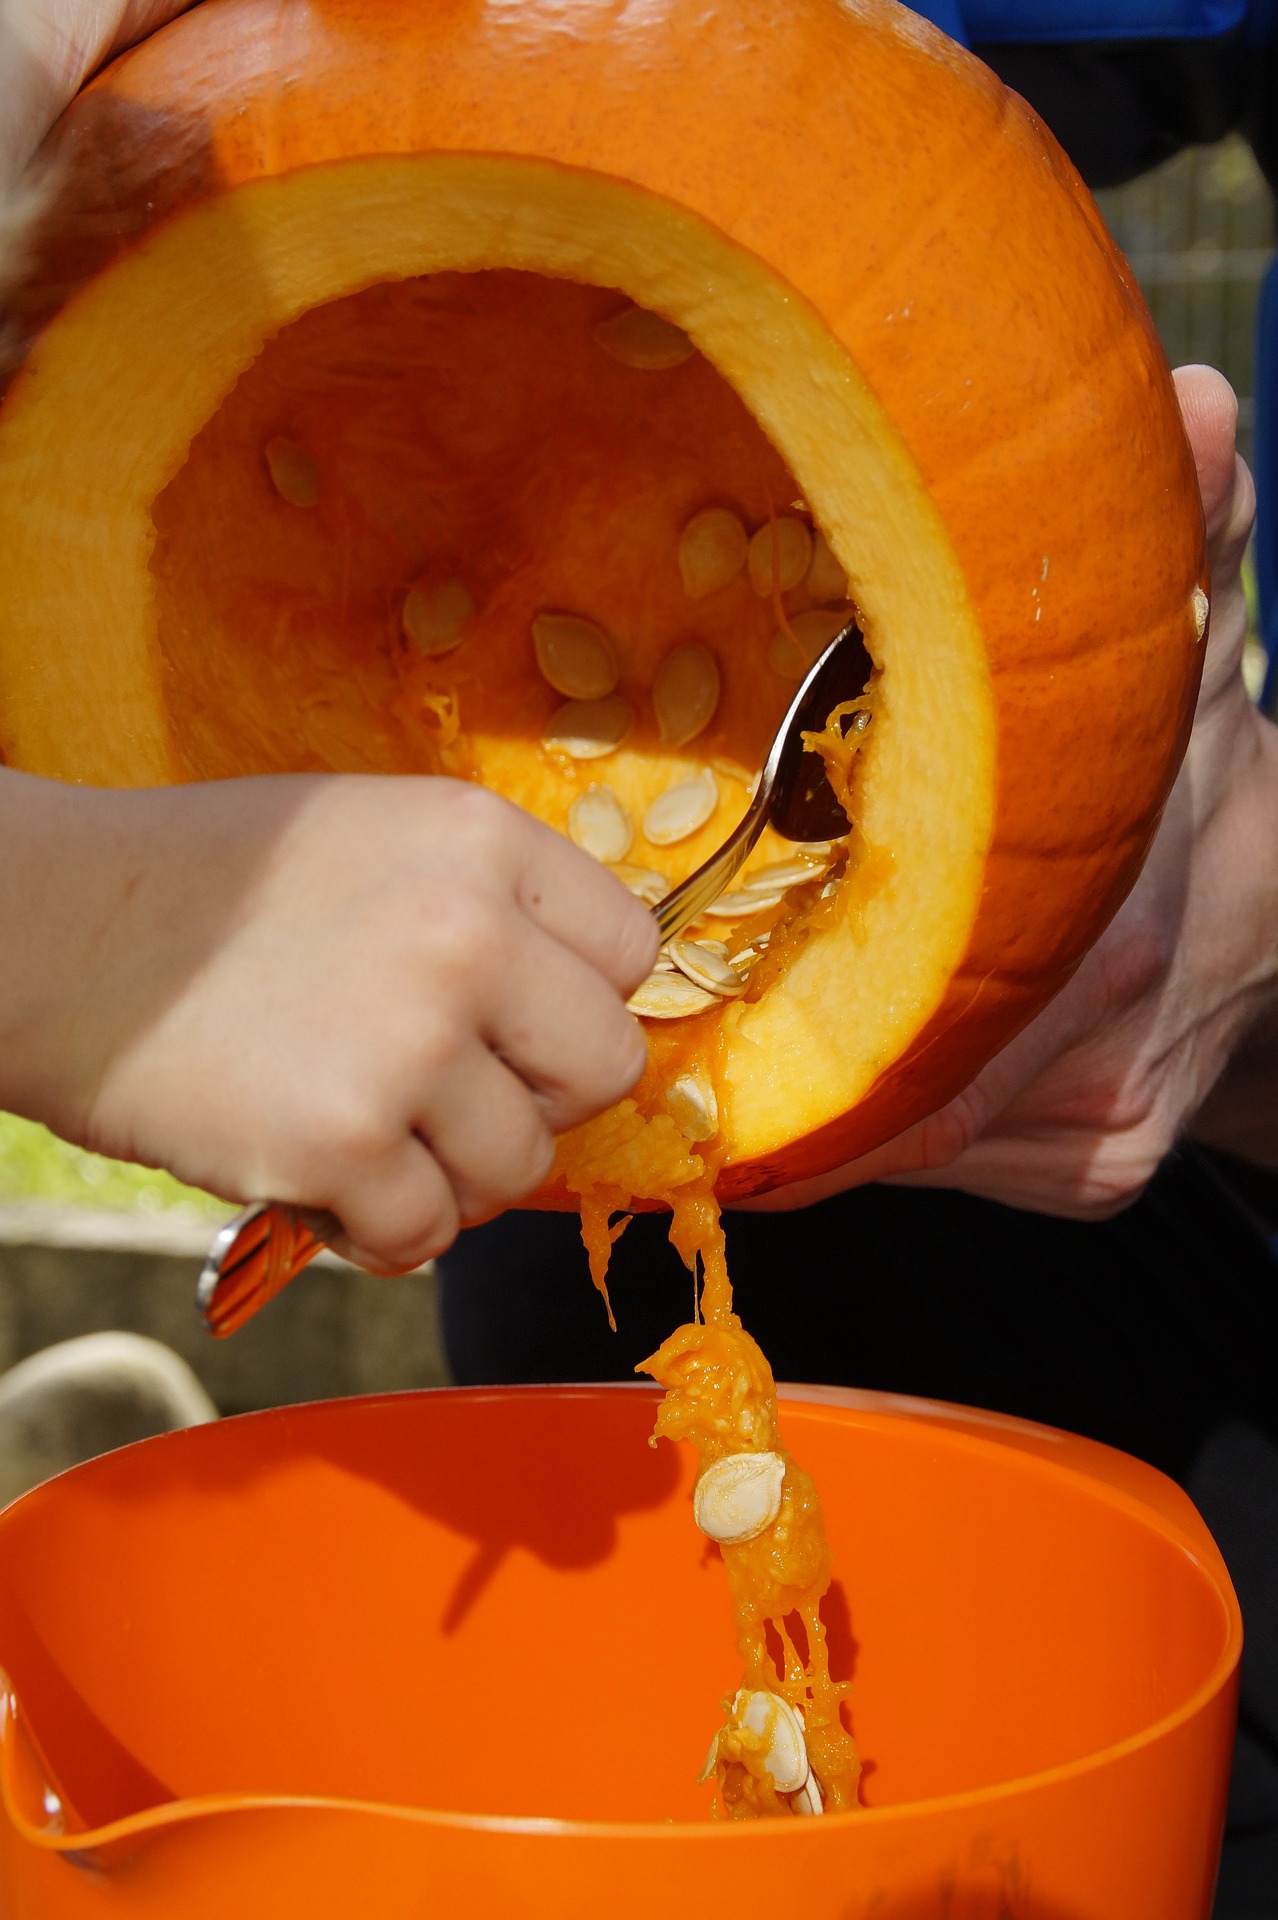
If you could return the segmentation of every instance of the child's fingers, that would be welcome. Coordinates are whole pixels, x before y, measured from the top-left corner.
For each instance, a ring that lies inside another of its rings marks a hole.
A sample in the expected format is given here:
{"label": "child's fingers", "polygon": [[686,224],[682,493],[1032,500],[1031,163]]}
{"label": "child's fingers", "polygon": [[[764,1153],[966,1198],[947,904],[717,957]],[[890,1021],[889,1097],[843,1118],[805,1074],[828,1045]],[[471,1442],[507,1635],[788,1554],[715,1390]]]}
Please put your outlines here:
{"label": "child's fingers", "polygon": [[486,1037],[491,1047],[538,1096],[546,1122],[557,1133],[612,1105],[635,1085],[646,1064],[647,1044],[641,1025],[626,1009],[616,989],[592,966],[528,921],[518,957],[513,958],[489,1007]]}
{"label": "child's fingers", "polygon": [[415,1127],[448,1179],[463,1223],[474,1222],[526,1197],[547,1178],[554,1160],[554,1138],[539,1104],[521,1079],[483,1046],[476,1044],[459,1051],[451,1068],[435,1074]]}
{"label": "child's fingers", "polygon": [[517,902],[530,919],[556,940],[574,952],[622,994],[631,993],[649,973],[658,953],[659,935],[653,914],[601,865],[566,840],[528,821],[534,830],[526,835],[522,848],[524,859],[514,877]]}
{"label": "child's fingers", "polygon": [[333,1180],[317,1183],[314,1190],[343,1223],[344,1235],[336,1249],[368,1270],[387,1274],[405,1272],[429,1260],[452,1244],[460,1227],[460,1212],[450,1183],[427,1146],[406,1128],[393,1146],[381,1141],[369,1155],[350,1148],[340,1157]]}

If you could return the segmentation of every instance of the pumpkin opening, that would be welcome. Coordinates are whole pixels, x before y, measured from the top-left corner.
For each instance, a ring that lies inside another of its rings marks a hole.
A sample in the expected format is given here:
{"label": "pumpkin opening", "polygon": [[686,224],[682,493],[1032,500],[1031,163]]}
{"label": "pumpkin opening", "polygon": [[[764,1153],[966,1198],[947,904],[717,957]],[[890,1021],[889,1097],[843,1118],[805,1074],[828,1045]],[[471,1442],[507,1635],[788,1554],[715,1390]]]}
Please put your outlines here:
{"label": "pumpkin opening", "polygon": [[[746,1188],[772,1183],[767,1157],[844,1116],[925,1023],[944,993],[973,922],[994,805],[993,731],[985,653],[948,536],[904,447],[842,346],[790,286],[690,213],[616,181],[532,162],[440,155],[317,167],[200,204],[83,291],[35,346],[18,384],[39,380],[40,405],[12,410],[13,491],[62,500],[75,562],[58,572],[48,538],[11,537],[21,566],[43,570],[24,616],[42,635],[15,634],[50,694],[24,709],[19,763],[81,778],[190,778],[307,768],[451,772],[481,779],[562,830],[583,801],[588,844],[617,849],[616,797],[635,831],[620,859],[677,882],[735,825],[794,681],[780,661],[832,605],[855,604],[875,667],[874,722],[857,766],[858,837],[833,894],[801,885],[755,927],[804,922],[762,962],[752,989],[690,1019],[658,1023],[639,1110],[674,1117],[656,1138],[623,1140],[617,1183],[639,1200],[668,1194],[689,1140],[705,1142],[716,1167],[751,1162]],[[595,622],[616,654],[604,722],[625,732],[614,750],[586,760],[551,736],[571,682],[547,671],[533,623],[547,613]],[[829,541],[815,574],[808,553],[784,595],[768,593],[756,562],[707,591],[679,542],[696,515],[727,509],[790,580],[809,528]],[[658,795],[709,772],[704,819],[654,846],[641,827]],[[706,719],[685,738],[706,662],[691,657],[660,722],[659,669],[676,647],[708,654],[720,682]],[[681,1068],[715,1091],[710,1133],[699,1093],[667,1101]],[[103,643],[91,662],[77,641],[90,617]],[[754,866],[794,853],[774,838]]]}

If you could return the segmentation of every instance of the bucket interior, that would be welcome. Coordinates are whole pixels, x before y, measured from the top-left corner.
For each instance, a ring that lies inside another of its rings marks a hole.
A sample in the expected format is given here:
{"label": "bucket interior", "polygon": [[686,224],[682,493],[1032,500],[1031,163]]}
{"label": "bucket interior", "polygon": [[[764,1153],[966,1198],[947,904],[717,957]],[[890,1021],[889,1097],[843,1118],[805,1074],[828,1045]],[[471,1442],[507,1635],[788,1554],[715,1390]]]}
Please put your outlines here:
{"label": "bucket interior", "polygon": [[[562,1388],[405,1395],[272,1411],[146,1442],[49,1482],[0,1521],[0,1658],[55,1778],[90,1826],[169,1799],[219,1792],[301,1793],[467,1813],[632,1822],[706,1819],[711,1795],[694,1777],[739,1668],[723,1571],[691,1522],[691,1463],[668,1445],[647,1446],[658,1396],[642,1388]],[[1140,1732],[1191,1698],[1225,1651],[1230,1619],[1210,1571],[1138,1501],[1034,1451],[898,1413],[790,1400],[782,1405],[786,1444],[818,1480],[838,1574],[825,1608],[836,1677],[853,1678],[849,1716],[866,1764],[865,1802],[883,1807],[986,1786],[1074,1761]]]}

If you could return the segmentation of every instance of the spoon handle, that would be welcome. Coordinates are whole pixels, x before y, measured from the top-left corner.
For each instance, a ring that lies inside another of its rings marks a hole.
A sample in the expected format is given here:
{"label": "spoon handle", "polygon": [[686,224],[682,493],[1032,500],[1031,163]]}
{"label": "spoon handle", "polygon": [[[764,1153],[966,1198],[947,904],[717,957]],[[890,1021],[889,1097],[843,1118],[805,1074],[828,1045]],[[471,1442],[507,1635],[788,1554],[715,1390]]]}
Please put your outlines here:
{"label": "spoon handle", "polygon": [[742,821],[718,850],[653,908],[663,944],[686,928],[729,887],[769,821],[781,836],[796,842],[825,840],[847,832],[847,821],[829,785],[821,759],[808,753],[802,737],[805,730],[820,731],[834,707],[862,691],[872,669],[855,617],[850,617],[805,675],[772,741],[752,801]]}
{"label": "spoon handle", "polygon": [[206,1331],[222,1339],[238,1330],[290,1282],[342,1230],[339,1221],[329,1212],[260,1200],[230,1219],[216,1235],[197,1283],[196,1306]]}

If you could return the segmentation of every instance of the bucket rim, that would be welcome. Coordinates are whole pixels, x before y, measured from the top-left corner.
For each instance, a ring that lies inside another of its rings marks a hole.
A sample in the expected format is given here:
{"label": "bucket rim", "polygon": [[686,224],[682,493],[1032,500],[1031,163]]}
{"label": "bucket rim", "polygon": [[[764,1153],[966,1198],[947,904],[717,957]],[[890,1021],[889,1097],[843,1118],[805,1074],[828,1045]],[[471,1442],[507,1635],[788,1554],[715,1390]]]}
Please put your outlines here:
{"label": "bucket rim", "polygon": [[[0,1667],[0,1804],[18,1836],[42,1851],[83,1857],[192,1821],[232,1814],[278,1811],[347,1812],[434,1828],[515,1837],[578,1840],[774,1844],[780,1835],[838,1833],[849,1824],[885,1828],[1040,1793],[1120,1763],[1165,1740],[1208,1710],[1237,1677],[1243,1634],[1240,1607],[1220,1551],[1185,1492],[1159,1470],[1121,1451],[1055,1427],[960,1404],[866,1389],[778,1382],[779,1403],[829,1408],[873,1429],[906,1423],[942,1432],[960,1451],[1016,1451],[1047,1477],[1085,1484],[1101,1501],[1142,1521],[1186,1554],[1213,1590],[1225,1620],[1221,1652],[1199,1684],[1180,1704],[1125,1738],[1058,1765],[965,1791],[827,1815],[821,1822],[597,1821],[553,1817],[477,1814],[324,1795],[220,1792],[167,1801],[93,1828],[34,1824],[21,1810],[13,1780],[20,1704],[16,1690]],[[622,1393],[660,1400],[661,1389],[644,1381],[603,1381],[422,1388],[305,1402],[229,1416],[230,1421],[270,1421],[337,1406],[354,1411],[384,1403],[447,1396],[480,1402],[519,1396],[571,1399]],[[66,1469],[67,1474],[91,1474],[103,1461],[181,1437],[165,1433]],[[62,1479],[60,1473],[0,1511],[0,1524]]]}

